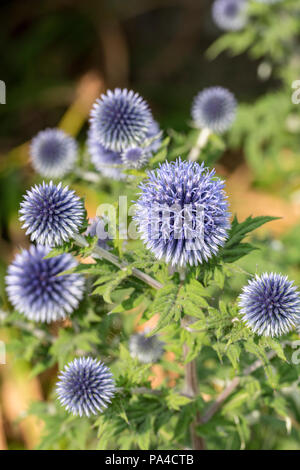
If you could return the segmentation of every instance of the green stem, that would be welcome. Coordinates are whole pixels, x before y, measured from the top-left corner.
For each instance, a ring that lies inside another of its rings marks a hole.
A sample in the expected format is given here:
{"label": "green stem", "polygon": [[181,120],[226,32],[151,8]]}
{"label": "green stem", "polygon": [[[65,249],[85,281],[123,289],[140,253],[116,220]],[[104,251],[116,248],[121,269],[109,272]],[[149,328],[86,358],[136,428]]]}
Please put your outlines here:
{"label": "green stem", "polygon": [[[109,251],[98,246],[95,246],[92,254],[95,254],[108,261],[116,266],[120,269],[125,269],[129,265],[123,262],[117,257],[111,253]],[[139,279],[153,288],[158,290],[164,286],[159,282],[147,274],[134,267],[132,269],[132,275]],[[77,245],[84,247],[88,247],[89,245],[85,238],[81,235],[77,234],[73,234],[73,238]]]}

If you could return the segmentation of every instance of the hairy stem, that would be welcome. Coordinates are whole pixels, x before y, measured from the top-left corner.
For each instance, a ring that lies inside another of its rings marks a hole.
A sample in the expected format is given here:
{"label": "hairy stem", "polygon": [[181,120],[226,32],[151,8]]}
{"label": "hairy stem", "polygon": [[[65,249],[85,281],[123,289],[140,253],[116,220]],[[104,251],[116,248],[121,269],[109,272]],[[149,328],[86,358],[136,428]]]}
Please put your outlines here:
{"label": "hairy stem", "polygon": [[[198,396],[199,392],[196,365],[196,359],[194,359],[186,364],[185,365],[185,387],[184,394],[192,399]],[[199,412],[197,410],[195,418],[190,425],[190,432],[192,444],[192,448],[195,450],[205,450],[205,442],[203,438],[197,435],[196,427],[203,421]],[[186,358],[189,351],[188,347],[185,343],[184,348],[184,357]]]}
{"label": "hairy stem", "polygon": [[[95,246],[92,254],[99,256],[104,259],[105,259],[119,268],[122,269],[126,268],[129,265],[119,260],[120,259],[105,249],[98,246]],[[132,275],[139,279],[150,286],[156,289],[159,289],[163,287],[163,285],[153,278],[147,274],[134,267],[132,269]],[[84,247],[88,247],[89,245],[85,238],[81,235],[77,234],[73,234],[73,238],[77,245]]]}
{"label": "hairy stem", "polygon": [[[236,376],[228,385],[219,395],[215,401],[207,410],[204,414],[202,418],[201,422],[204,423],[208,422],[217,412],[221,408],[223,404],[226,400],[234,391],[240,383],[242,377]],[[246,376],[249,375],[264,365],[263,361],[259,359],[243,370],[242,376]],[[268,360],[270,360],[275,357],[277,353],[275,351],[271,351],[267,354]]]}
{"label": "hairy stem", "polygon": [[202,149],[206,146],[208,139],[211,134],[211,130],[207,128],[203,128],[199,133],[199,135],[195,145],[192,148],[188,156],[188,160],[191,161],[196,161],[198,158],[200,154]]}

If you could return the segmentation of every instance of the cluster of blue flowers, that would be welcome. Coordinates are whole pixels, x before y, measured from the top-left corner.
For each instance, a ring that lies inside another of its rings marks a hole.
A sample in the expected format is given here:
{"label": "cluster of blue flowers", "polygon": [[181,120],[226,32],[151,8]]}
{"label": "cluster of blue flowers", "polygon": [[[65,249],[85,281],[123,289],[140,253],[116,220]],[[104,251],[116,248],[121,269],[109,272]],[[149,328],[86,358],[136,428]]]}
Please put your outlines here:
{"label": "cluster of blue flowers", "polygon": [[[215,172],[196,162],[178,160],[171,162],[166,162],[148,173],[148,178],[140,186],[140,195],[135,204],[136,208],[135,219],[141,238],[157,259],[163,259],[174,267],[202,264],[217,254],[227,240],[230,226],[230,215],[223,181],[215,176]],[[48,257],[51,247],[63,245],[82,231],[85,214],[83,202],[74,192],[60,183],[55,184],[51,181],[34,186],[26,193],[21,204],[20,218],[27,233],[36,244],[18,254],[9,267],[6,279],[7,293],[14,308],[30,320],[48,323],[63,319],[77,308],[84,294],[84,279],[81,275],[70,272],[77,264],[70,254]],[[160,141],[160,130],[144,100],[134,91],[116,89],[102,96],[93,106],[87,144],[95,167],[109,178],[124,179],[122,168],[137,168],[145,163],[151,154],[159,149]],[[288,332],[300,323],[300,296],[295,286],[284,276],[272,273],[256,277],[245,286],[239,300],[240,309],[244,320],[256,334],[278,336]],[[62,405],[74,415],[87,416],[100,412],[109,403],[115,392],[115,384],[110,371],[103,363],[89,357],[82,357],[69,363],[61,374],[57,386],[57,394]],[[49,177],[63,176],[71,169],[76,159],[77,146],[71,137],[59,130],[47,129],[33,139],[30,152],[33,166],[42,175]],[[218,133],[224,132],[232,125],[236,110],[236,101],[231,92],[220,87],[213,87],[200,92],[193,101],[192,116],[196,126]],[[132,335],[129,344],[130,354],[145,363],[158,361],[163,353],[164,345],[157,336],[148,336],[145,332]],[[97,217],[91,220],[85,234],[98,238],[98,245],[105,249],[110,249],[106,239],[105,220]],[[217,0],[216,4],[226,3],[225,0]]]}

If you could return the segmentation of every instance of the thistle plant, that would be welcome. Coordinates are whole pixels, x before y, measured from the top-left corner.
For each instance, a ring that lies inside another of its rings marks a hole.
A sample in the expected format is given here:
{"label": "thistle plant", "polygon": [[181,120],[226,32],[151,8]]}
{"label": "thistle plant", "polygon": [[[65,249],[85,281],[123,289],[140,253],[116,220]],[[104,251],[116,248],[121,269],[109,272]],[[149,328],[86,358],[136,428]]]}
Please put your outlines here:
{"label": "thistle plant", "polygon": [[[102,96],[93,107],[86,150],[88,170],[94,165],[99,173],[101,190],[98,182],[88,184],[114,212],[114,218],[100,210],[86,217],[87,203],[76,194],[84,171],[75,172],[73,190],[64,181],[37,184],[27,191],[21,203],[20,220],[34,245],[19,252],[9,266],[6,277],[6,292],[10,303],[4,323],[17,329],[14,354],[31,361],[34,373],[49,372],[53,385],[45,403],[33,404],[28,413],[36,414],[45,422],[44,435],[38,448],[181,449],[225,448],[229,439],[235,449],[250,446],[250,436],[255,436],[264,417],[281,420],[283,408],[291,413],[285,393],[287,386],[296,387],[300,367],[292,358],[292,338],[298,338],[300,299],[296,285],[284,275],[272,272],[254,276],[241,268],[240,261],[255,249],[250,238],[253,231],[275,218],[266,216],[250,217],[241,222],[231,215],[224,183],[206,157],[214,144],[208,140],[200,153],[190,155],[194,142],[188,138],[184,144],[164,138],[146,102],[135,92],[117,89]],[[193,120],[198,127],[207,126],[217,135],[219,148],[224,148],[227,139],[219,135],[233,123],[237,103],[231,92],[217,88],[198,96],[193,105]],[[115,236],[101,237],[107,232],[106,225],[116,219]],[[122,218],[124,195],[134,202]],[[129,164],[131,154],[138,149],[139,156]],[[113,188],[105,198],[104,185]],[[148,155],[140,167],[141,155]],[[253,411],[257,411],[258,423],[253,418]]]}

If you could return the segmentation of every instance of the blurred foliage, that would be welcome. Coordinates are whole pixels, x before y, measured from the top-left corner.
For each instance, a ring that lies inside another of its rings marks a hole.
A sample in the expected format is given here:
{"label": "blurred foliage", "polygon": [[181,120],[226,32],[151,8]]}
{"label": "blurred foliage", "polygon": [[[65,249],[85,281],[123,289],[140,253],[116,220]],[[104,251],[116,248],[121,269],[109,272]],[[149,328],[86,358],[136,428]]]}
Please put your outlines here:
{"label": "blurred foliage", "polygon": [[[34,325],[28,322],[28,330],[15,326],[20,319],[19,313],[11,312],[5,323],[10,333],[9,352],[14,360],[30,364],[31,377],[38,377],[43,385],[45,401],[32,404],[27,413],[39,416],[46,424],[39,448],[77,449],[114,448],[177,449],[191,445],[187,429],[197,410],[203,411],[233,377],[259,357],[265,365],[252,375],[241,377],[241,385],[211,421],[199,426],[199,434],[204,436],[210,449],[300,449],[299,366],[291,367],[292,348],[278,341],[257,339],[239,322],[232,321],[238,316],[235,300],[250,274],[271,271],[282,272],[300,284],[300,225],[276,239],[267,231],[257,235],[249,235],[238,225],[243,237],[238,240],[238,255],[236,259],[223,258],[220,265],[212,265],[204,278],[200,269],[194,271],[183,292],[178,295],[179,277],[175,274],[171,282],[166,266],[155,262],[138,241],[130,241],[124,254],[117,243],[113,248],[116,255],[125,257],[129,264],[144,269],[167,286],[156,294],[126,273],[121,273],[106,262],[79,266],[91,274],[86,296],[71,323],[54,331],[47,326],[40,327],[42,341],[37,339]],[[130,85],[150,100],[155,115],[172,140],[153,158],[151,165],[156,166],[166,158],[186,157],[197,137],[197,132],[189,127],[191,98],[203,87],[217,84],[230,88],[241,102],[236,122],[232,130],[223,138],[212,135],[200,158],[208,165],[226,164],[223,154],[226,148],[239,150],[238,165],[245,159],[253,171],[255,184],[288,198],[299,188],[299,111],[291,101],[292,81],[300,77],[298,42],[300,23],[298,0],[287,0],[271,6],[251,2],[251,19],[244,31],[222,35],[209,47],[219,34],[210,17],[210,1],[102,1],[72,2],[66,0],[47,2],[3,2],[1,16],[11,18],[1,27],[0,36],[5,46],[2,55],[2,78],[7,84],[7,105],[2,107],[0,179],[1,211],[1,280],[14,250],[28,243],[20,230],[17,214],[21,196],[28,187],[41,180],[27,165],[27,158],[15,158],[16,153],[23,154],[17,146],[29,140],[40,129],[57,124],[74,99],[75,84],[86,71],[95,70],[104,78],[108,87]],[[105,414],[92,421],[70,417],[55,403],[53,389],[58,369],[82,350],[107,358],[122,392]],[[148,321],[159,309],[165,322],[159,325],[168,344],[167,351],[160,364],[165,373],[157,396],[151,389],[148,378],[155,372],[148,366],[143,366],[129,356],[128,339],[136,327],[136,316],[142,322]],[[90,184],[77,175],[70,175],[65,179],[81,196],[85,194],[90,216],[101,202],[114,202],[119,194],[127,193],[129,200],[135,199],[135,185],[101,179],[98,184]],[[196,357],[201,393],[194,401],[182,396],[183,370],[182,345],[187,343],[190,349],[189,360]],[[173,326],[182,313],[194,316],[201,333],[190,332]],[[81,146],[81,168],[87,172],[93,169],[84,152],[85,128],[78,135]],[[9,448],[22,445],[13,433],[9,437]],[[9,309],[1,281],[2,308]],[[145,393],[131,393],[136,386],[148,388]],[[270,362],[265,355],[274,350],[278,356]],[[170,386],[168,372],[175,374],[175,385]],[[136,183],[145,176],[142,171],[135,174]],[[208,47],[208,57],[216,59],[210,64],[203,54]],[[292,333],[286,341],[298,340],[298,334]],[[177,300],[170,310],[167,302],[169,298]]]}

